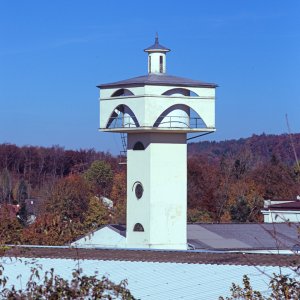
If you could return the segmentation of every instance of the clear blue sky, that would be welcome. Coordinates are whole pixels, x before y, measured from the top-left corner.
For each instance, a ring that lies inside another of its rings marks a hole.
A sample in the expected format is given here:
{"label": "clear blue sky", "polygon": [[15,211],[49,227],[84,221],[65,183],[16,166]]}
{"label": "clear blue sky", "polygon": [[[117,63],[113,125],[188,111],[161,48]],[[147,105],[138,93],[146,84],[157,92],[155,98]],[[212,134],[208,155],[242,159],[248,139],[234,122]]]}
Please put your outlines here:
{"label": "clear blue sky", "polygon": [[146,74],[147,70],[145,48],[153,43],[155,32],[159,32],[160,42],[173,50],[168,55],[168,74],[218,83],[216,114],[217,132],[208,139],[221,140],[244,137],[264,133],[278,134],[287,132],[284,113],[288,113],[290,124],[293,132],[300,132],[300,0],[267,0],[157,1],[101,1],[97,0],[82,1],[70,0],[32,1],[0,0],[0,143],[14,143],[18,145],[38,145],[43,146],[60,145],[68,149],[93,148],[117,153],[121,147],[119,134],[98,133],[99,116],[97,84],[115,81]]}

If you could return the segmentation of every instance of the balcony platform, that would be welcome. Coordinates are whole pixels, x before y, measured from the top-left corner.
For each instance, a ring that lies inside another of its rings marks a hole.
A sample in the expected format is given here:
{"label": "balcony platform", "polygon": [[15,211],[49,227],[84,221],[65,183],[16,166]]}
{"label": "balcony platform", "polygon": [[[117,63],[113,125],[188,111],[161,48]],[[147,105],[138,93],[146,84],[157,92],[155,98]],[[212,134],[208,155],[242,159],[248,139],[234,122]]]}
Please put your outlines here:
{"label": "balcony platform", "polygon": [[204,132],[202,133],[209,132],[215,132],[217,128],[198,128],[178,127],[149,127],[151,126],[147,127],[139,126],[141,127],[130,127],[110,128],[99,128],[99,131],[105,132],[126,133],[139,133],[143,132],[164,133],[191,133]]}

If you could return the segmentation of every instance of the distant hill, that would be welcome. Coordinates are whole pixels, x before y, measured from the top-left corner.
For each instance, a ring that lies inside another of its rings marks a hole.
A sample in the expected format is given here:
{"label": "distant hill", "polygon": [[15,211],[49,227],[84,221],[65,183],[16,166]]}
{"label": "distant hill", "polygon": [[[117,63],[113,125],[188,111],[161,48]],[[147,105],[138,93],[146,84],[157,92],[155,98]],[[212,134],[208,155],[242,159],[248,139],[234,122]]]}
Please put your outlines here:
{"label": "distant hill", "polygon": [[[269,135],[263,134],[261,135],[253,135],[248,138],[243,138],[236,140],[229,140],[217,142],[213,141],[206,141],[188,144],[188,155],[191,156],[198,154],[206,156],[209,161],[219,160],[225,155],[230,155],[234,156],[243,155],[250,155],[255,162],[262,162],[269,161],[274,154],[278,160],[288,165],[295,165],[295,159],[289,134],[275,135]],[[291,136],[299,160],[300,158],[300,134],[292,134]]]}

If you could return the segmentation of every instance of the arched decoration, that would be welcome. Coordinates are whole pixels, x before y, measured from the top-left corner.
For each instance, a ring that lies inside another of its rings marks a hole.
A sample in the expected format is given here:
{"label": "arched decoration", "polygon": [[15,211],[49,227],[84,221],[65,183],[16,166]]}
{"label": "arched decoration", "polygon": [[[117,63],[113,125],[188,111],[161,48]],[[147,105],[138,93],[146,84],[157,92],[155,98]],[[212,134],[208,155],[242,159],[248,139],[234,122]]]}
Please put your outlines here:
{"label": "arched decoration", "polygon": [[136,223],[134,226],[133,231],[136,232],[144,232],[144,228],[141,223]]}
{"label": "arched decoration", "polygon": [[133,150],[145,150],[145,148],[142,142],[139,141],[135,143],[133,147]]}
{"label": "arched decoration", "polygon": [[140,126],[138,121],[135,115],[131,109],[126,105],[122,104],[123,105],[118,105],[113,111],[107,123],[106,128],[125,128],[138,127]]}
{"label": "arched decoration", "polygon": [[163,93],[162,95],[170,95],[168,96],[175,95],[180,95],[194,97],[199,97],[199,95],[192,91],[188,89],[182,88],[173,88],[175,89],[171,89]]}
{"label": "arched decoration", "polygon": [[117,97],[126,96],[130,96],[134,95],[130,90],[126,89],[120,89],[116,91],[110,96],[113,97]]}
{"label": "arched decoration", "polygon": [[177,104],[168,108],[158,117],[153,126],[153,127],[174,128],[208,128],[203,120],[192,108],[187,105],[183,104]]}

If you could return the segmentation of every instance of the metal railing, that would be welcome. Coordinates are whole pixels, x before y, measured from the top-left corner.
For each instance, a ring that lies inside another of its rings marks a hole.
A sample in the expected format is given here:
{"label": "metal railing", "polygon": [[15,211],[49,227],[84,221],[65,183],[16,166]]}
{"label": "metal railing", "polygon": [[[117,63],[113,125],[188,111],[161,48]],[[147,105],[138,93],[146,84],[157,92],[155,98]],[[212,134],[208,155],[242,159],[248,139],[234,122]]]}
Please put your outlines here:
{"label": "metal railing", "polygon": [[119,117],[111,117],[108,122],[108,124],[110,124],[108,128],[130,128],[137,127],[136,124],[131,116],[123,116]]}
{"label": "metal railing", "polygon": [[[205,128],[207,127],[203,121],[200,117],[178,116],[162,116],[158,118],[158,119],[152,127],[161,128],[187,128],[191,129],[200,128]],[[108,128],[112,129],[123,128],[134,128],[139,127],[131,116],[121,116],[123,117],[110,118],[108,124],[110,124]]]}
{"label": "metal railing", "polygon": [[200,117],[179,116],[162,116],[155,122],[154,127],[173,128],[191,128],[189,129],[198,128],[202,128],[206,127],[206,126],[203,121]]}

